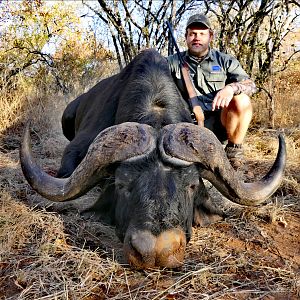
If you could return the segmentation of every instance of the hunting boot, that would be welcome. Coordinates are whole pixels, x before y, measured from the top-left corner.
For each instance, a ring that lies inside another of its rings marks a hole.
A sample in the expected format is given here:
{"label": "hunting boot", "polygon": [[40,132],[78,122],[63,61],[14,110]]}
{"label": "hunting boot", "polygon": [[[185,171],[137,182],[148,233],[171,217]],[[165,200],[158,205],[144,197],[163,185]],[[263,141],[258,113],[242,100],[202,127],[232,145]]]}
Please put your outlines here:
{"label": "hunting boot", "polygon": [[232,166],[235,170],[244,171],[244,151],[242,145],[243,144],[234,144],[230,142],[229,141],[225,148],[225,151],[230,162]]}

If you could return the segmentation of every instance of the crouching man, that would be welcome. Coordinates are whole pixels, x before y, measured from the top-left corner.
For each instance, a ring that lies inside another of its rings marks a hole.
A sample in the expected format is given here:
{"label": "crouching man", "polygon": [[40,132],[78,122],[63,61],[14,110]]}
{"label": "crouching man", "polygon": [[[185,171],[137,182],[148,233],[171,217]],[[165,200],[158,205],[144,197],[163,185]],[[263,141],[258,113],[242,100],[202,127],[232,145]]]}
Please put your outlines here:
{"label": "crouching man", "polygon": [[221,142],[228,141],[225,150],[230,161],[234,168],[237,169],[243,165],[243,147],[242,145],[252,117],[252,108],[250,97],[256,90],[255,84],[241,66],[237,59],[232,56],[210,48],[210,44],[213,38],[213,32],[208,18],[205,15],[197,14],[190,17],[187,23],[185,37],[188,50],[180,53],[187,65],[197,94],[197,98],[189,99],[182,77],[179,60],[177,54],[167,57],[172,75],[177,86],[186,100],[191,102],[190,105],[193,109],[195,117],[199,121],[204,112],[204,126],[208,128],[214,132]]}

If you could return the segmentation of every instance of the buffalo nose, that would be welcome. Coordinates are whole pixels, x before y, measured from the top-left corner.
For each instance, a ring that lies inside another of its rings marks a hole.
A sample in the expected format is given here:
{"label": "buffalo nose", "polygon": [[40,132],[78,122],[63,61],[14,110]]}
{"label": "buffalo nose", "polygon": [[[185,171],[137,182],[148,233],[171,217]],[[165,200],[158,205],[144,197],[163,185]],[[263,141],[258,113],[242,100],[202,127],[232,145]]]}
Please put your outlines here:
{"label": "buffalo nose", "polygon": [[136,230],[126,234],[124,242],[124,252],[128,262],[130,264],[136,268],[143,269],[154,267],[164,267],[173,268],[181,266],[183,262],[186,244],[186,240],[184,232],[178,229],[170,229],[163,232],[156,237],[150,231],[142,230]]}
{"label": "buffalo nose", "polygon": [[182,230],[174,228],[163,232],[157,237],[155,251],[156,249],[156,264],[159,266],[173,268],[181,266],[183,263],[186,245],[186,239],[185,234]]}

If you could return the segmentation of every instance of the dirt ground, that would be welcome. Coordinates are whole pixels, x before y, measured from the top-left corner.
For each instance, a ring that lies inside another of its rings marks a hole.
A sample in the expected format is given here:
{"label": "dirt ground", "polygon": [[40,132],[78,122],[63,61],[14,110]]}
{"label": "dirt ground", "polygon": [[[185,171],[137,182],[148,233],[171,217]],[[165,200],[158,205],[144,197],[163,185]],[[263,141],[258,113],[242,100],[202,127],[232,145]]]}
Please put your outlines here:
{"label": "dirt ground", "polygon": [[[300,228],[299,165],[289,164],[284,183],[272,198],[259,208],[242,208],[232,217],[206,227],[193,229],[193,237],[187,247],[185,262],[182,267],[174,270],[165,269],[137,271],[127,266],[122,257],[122,246],[114,234],[114,229],[92,220],[84,220],[79,213],[83,205],[90,205],[97,195],[97,188],[82,198],[70,203],[53,205],[34,192],[28,185],[23,177],[20,167],[18,154],[19,136],[10,134],[2,137],[0,152],[1,205],[0,216],[0,299],[83,299],[87,300],[112,299],[234,299],[292,300],[300,299]],[[38,161],[48,173],[55,172],[59,165],[60,158],[66,142],[60,135],[33,139],[34,156],[39,157]],[[250,134],[247,141],[249,145],[255,140],[262,140],[268,144],[258,150],[258,157],[250,147],[247,153],[250,168],[256,179],[269,166],[274,158],[274,153],[267,150],[267,155],[263,154],[270,146],[271,132],[265,132],[264,137]],[[215,198],[221,197],[208,183],[209,190]]]}

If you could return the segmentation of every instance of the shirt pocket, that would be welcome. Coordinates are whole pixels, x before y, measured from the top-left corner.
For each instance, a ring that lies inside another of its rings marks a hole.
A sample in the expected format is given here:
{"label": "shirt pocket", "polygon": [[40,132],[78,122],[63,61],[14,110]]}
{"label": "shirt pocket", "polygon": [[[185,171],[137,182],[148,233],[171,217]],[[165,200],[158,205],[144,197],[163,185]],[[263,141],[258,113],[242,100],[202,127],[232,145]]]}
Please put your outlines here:
{"label": "shirt pocket", "polygon": [[215,91],[222,89],[225,85],[226,79],[226,74],[224,73],[206,73],[208,74],[204,74],[205,79],[210,91],[214,90]]}

